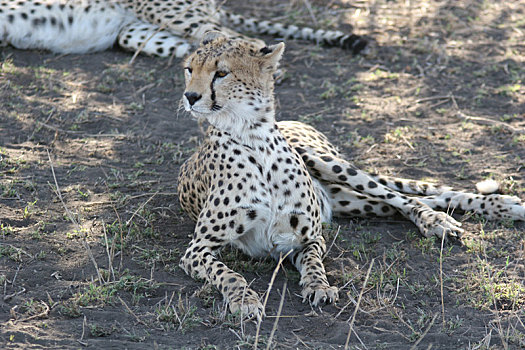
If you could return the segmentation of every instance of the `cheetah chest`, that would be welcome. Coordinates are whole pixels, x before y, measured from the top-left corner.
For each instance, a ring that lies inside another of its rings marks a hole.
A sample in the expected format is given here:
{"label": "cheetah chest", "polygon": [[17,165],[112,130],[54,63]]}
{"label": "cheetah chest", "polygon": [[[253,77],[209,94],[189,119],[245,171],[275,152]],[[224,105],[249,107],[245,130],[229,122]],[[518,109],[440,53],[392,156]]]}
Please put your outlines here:
{"label": "cheetah chest", "polygon": [[299,250],[310,241],[321,234],[321,223],[319,203],[314,186],[301,159],[288,145],[279,134],[267,141],[251,147],[234,142],[225,142],[227,154],[210,159],[224,159],[224,162],[218,162],[218,167],[227,170],[212,175],[211,196],[212,202],[224,207],[221,217],[230,214],[226,227],[228,228],[225,239],[251,256],[264,256],[271,255],[276,257],[291,250]]}

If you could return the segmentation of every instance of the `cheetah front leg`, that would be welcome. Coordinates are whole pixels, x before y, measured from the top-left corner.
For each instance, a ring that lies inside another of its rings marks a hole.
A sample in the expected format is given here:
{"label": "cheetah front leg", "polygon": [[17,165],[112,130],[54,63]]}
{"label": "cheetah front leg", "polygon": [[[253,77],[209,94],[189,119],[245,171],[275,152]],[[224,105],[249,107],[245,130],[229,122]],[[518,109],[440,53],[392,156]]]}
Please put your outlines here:
{"label": "cheetah front leg", "polygon": [[338,301],[338,288],[329,285],[323,263],[322,258],[326,250],[325,239],[321,236],[313,242],[307,244],[300,252],[290,258],[300,273],[301,277],[300,284],[303,288],[302,293],[303,301],[311,300],[313,307],[325,302],[332,303]]}
{"label": "cheetah front leg", "polygon": [[226,266],[223,262],[219,261],[215,255],[218,250],[228,243],[220,239],[220,232],[216,235],[206,234],[208,226],[213,231],[215,226],[199,222],[197,225],[193,240],[191,242],[180,262],[180,267],[189,275],[194,278],[204,279],[216,287],[222,294],[232,313],[240,313],[241,317],[261,319],[264,315],[264,310],[262,305],[256,292],[249,288],[248,284],[243,277]]}

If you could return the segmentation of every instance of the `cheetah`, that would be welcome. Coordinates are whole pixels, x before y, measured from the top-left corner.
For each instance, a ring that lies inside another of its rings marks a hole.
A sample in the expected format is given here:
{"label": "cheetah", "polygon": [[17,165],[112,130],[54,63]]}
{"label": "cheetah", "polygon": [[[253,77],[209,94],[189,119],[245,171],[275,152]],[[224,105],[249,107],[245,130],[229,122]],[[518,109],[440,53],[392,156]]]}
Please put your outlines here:
{"label": "cheetah", "polygon": [[127,50],[163,57],[171,56],[184,57],[191,51],[193,43],[198,44],[205,33],[211,30],[222,31],[232,37],[244,37],[263,47],[264,43],[257,39],[246,38],[229,27],[245,32],[274,35],[283,38],[304,39],[327,45],[338,46],[352,51],[355,55],[366,47],[368,41],[359,35],[321,29],[315,30],[311,28],[246,18],[217,7],[214,0],[7,0],[0,0],[0,44],[8,44],[21,49],[46,49],[59,54],[76,53],[87,53],[105,50],[117,42],[119,46]]}
{"label": "cheetah", "polygon": [[273,76],[285,48],[283,43],[261,48],[242,39],[232,39],[218,32],[210,32],[204,37],[200,47],[186,59],[184,64],[186,87],[183,97],[184,108],[196,119],[204,119],[210,124],[205,142],[181,167],[178,186],[179,199],[182,207],[196,223],[192,239],[180,262],[181,267],[188,275],[208,281],[220,291],[232,312],[239,312],[248,317],[263,318],[264,310],[258,296],[243,277],[220,261],[217,254],[225,245],[233,245],[251,256],[270,256],[277,258],[286,254],[299,271],[303,299],[311,301],[314,306],[338,300],[338,290],[328,282],[322,260],[327,248],[322,233],[322,222],[329,222],[332,214],[387,216],[399,212],[414,223],[424,236],[459,236],[463,231],[459,222],[437,208],[478,212],[492,219],[506,218],[525,221],[525,208],[518,197],[493,194],[486,195],[461,192],[427,183],[368,174],[346,161],[325,136],[310,126],[296,121],[275,121]]}

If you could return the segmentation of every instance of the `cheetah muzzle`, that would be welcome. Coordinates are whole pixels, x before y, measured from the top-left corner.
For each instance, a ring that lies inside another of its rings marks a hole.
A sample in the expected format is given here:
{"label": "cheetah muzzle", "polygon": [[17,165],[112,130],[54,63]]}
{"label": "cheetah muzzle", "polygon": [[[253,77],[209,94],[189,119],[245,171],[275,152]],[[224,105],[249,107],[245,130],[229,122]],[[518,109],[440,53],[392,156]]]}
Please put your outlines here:
{"label": "cheetah muzzle", "polygon": [[373,215],[386,216],[399,212],[414,223],[424,236],[458,236],[462,233],[461,224],[445,213],[434,209],[453,209],[478,212],[492,218],[525,219],[525,208],[517,197],[473,194],[421,182],[367,174],[344,159],[324,135],[308,125],[295,121],[275,122],[273,76],[284,50],[282,43],[261,49],[247,41],[229,38],[218,32],[209,32],[200,47],[185,60],[186,89],[183,96],[184,106],[194,117],[207,120],[210,125],[205,143],[181,167],[178,189],[181,205],[196,222],[194,235],[179,265],[190,275],[207,280],[221,292],[231,311],[262,318],[264,310],[256,292],[250,289],[245,279],[218,259],[217,252],[226,245],[233,245],[251,256],[271,256],[275,258],[286,254],[301,274],[302,297],[314,305],[338,301],[337,288],[329,285],[322,260],[327,248],[322,233],[322,223],[330,221],[332,214],[363,216]]}

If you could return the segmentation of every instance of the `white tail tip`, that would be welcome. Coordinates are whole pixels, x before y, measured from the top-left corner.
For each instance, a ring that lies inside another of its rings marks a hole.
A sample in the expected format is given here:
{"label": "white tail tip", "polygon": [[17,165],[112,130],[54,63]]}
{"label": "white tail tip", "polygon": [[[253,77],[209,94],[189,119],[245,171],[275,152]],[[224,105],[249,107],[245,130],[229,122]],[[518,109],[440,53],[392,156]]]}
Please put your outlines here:
{"label": "white tail tip", "polygon": [[499,183],[497,181],[490,179],[488,179],[477,183],[476,186],[477,190],[482,194],[490,194],[498,191],[499,187]]}

